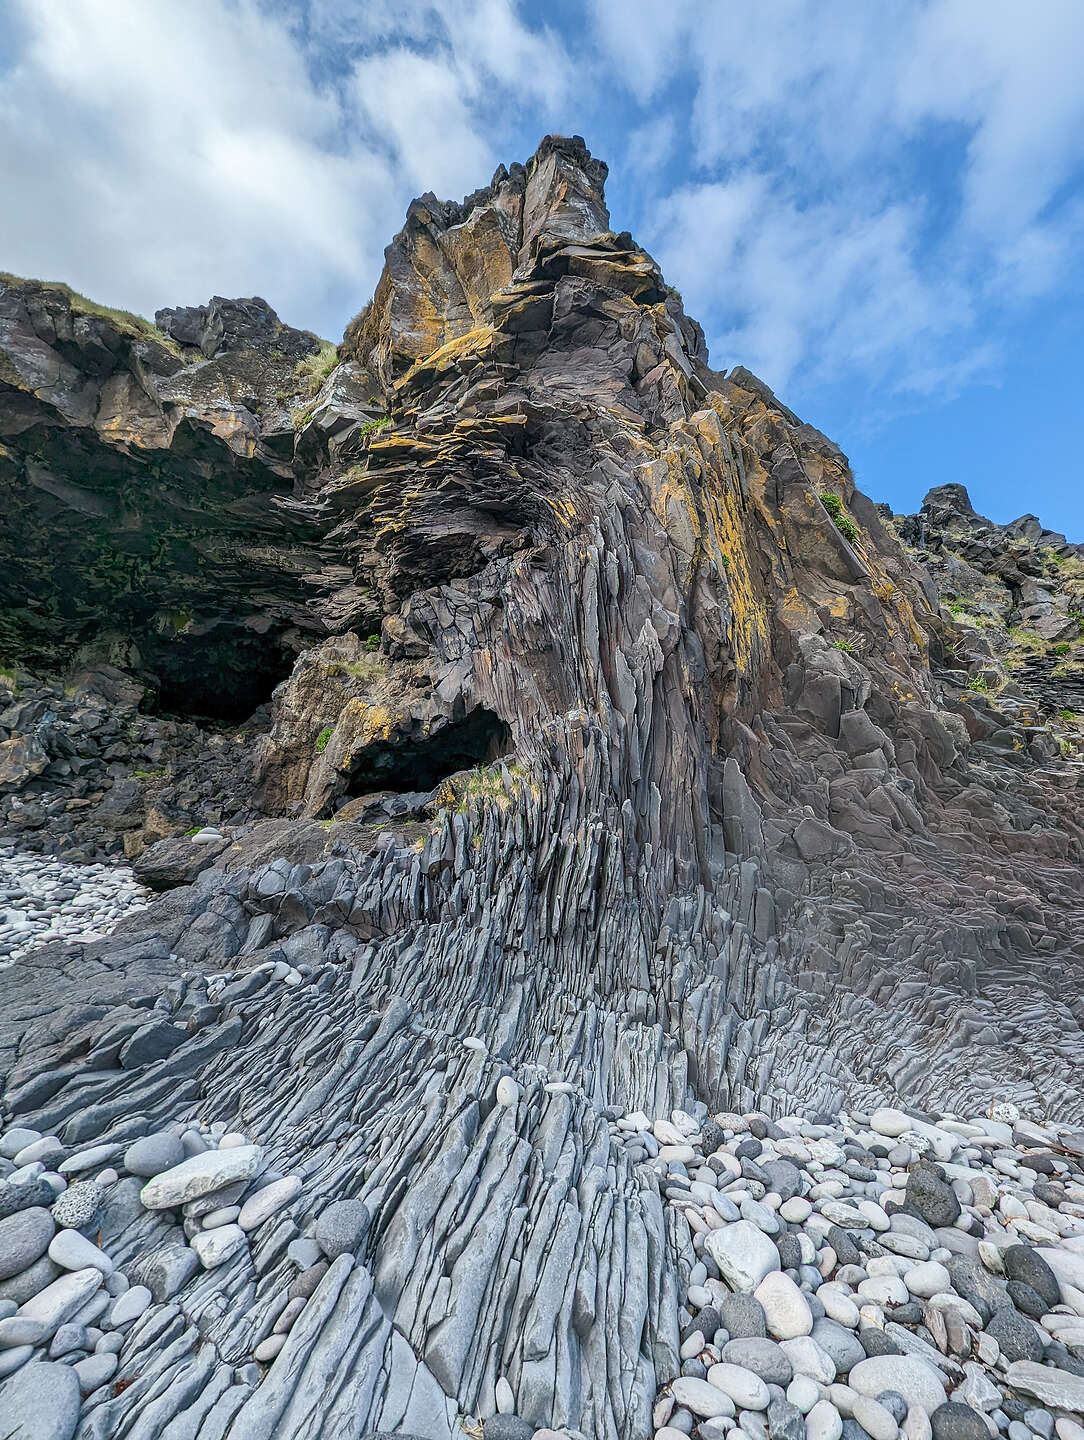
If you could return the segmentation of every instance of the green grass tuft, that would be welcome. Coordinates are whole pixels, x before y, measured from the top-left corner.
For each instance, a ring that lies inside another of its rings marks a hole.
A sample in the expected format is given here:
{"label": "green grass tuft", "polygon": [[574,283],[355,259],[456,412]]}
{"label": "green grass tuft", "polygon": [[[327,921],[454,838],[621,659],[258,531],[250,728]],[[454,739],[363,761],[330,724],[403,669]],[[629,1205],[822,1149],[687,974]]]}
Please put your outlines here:
{"label": "green grass tuft", "polygon": [[326,749],[333,732],[334,727],[330,726],[322,730],[318,736],[316,741],[315,748],[317,754],[322,754]]}
{"label": "green grass tuft", "polygon": [[28,284],[59,292],[65,296],[74,313],[110,320],[116,329],[130,338],[158,344],[180,358],[184,357],[179,345],[144,317],[135,313],[102,305],[75,291],[63,282],[18,277],[7,272],[0,272],[0,282],[18,288]]}
{"label": "green grass tuft", "polygon": [[859,538],[861,532],[857,524],[846,512],[840,497],[829,491],[820,493],[821,502],[831,518],[837,530],[852,544]]}
{"label": "green grass tuft", "polygon": [[339,348],[330,341],[320,340],[320,348],[318,352],[305,357],[296,365],[295,370],[300,392],[307,398],[311,399],[319,392],[327,378],[339,363]]}

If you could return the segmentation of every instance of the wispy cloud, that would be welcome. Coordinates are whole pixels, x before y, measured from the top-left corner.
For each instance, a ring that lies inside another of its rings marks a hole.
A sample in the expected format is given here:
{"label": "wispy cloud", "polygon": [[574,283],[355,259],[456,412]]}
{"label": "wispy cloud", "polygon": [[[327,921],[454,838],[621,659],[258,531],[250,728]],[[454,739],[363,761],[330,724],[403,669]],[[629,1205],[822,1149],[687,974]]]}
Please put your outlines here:
{"label": "wispy cloud", "polygon": [[546,129],[580,130],[612,166],[624,224],[633,222],[707,329],[715,364],[745,363],[796,398],[831,377],[877,393],[877,401],[951,390],[997,370],[1001,334],[1015,310],[1052,293],[1077,273],[1084,229],[1084,3],[1046,0],[1023,14],[1015,0],[778,0],[762,5],[676,0],[595,0],[580,34],[561,33],[513,0],[190,0],[173,5],[134,0],[10,0],[0,51],[0,267],[63,279],[105,300],[145,311],[218,293],[263,293],[290,320],[334,336],[372,291],[384,247],[415,192],[457,197],[484,183],[498,161],[521,158]]}
{"label": "wispy cloud", "polygon": [[864,0],[773,0],[772,5],[732,6],[676,0],[662,28],[647,24],[654,7],[642,0],[595,0],[596,39],[639,106],[656,109],[666,134],[676,107],[685,109],[692,184],[687,177],[654,199],[648,221],[651,242],[706,327],[718,365],[742,358],[776,385],[798,388],[851,374],[895,392],[951,390],[996,366],[997,345],[988,332],[1005,312],[1064,283],[1084,233],[1084,208],[1075,192],[1084,171],[1084,8],[1075,0],[1048,0],[1024,14],[1005,0],[933,0],[871,6]]}
{"label": "wispy cloud", "polygon": [[184,5],[153,5],[141,0],[13,0],[12,24],[0,64],[0,268],[67,281],[95,297],[149,313],[162,304],[200,302],[211,293],[263,293],[289,320],[335,335],[372,292],[387,240],[399,226],[408,199],[423,188],[456,197],[484,183],[500,156],[499,121],[526,98],[542,116],[568,83],[560,41],[525,27],[510,0],[394,5],[270,5],[251,0],[185,0]]}

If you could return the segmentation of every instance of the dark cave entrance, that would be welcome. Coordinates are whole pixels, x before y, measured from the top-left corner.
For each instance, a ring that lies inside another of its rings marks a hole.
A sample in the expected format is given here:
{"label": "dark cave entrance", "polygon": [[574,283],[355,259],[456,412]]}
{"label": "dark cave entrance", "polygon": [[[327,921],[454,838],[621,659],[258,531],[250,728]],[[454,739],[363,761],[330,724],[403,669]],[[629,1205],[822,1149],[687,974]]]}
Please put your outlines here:
{"label": "dark cave entrance", "polygon": [[155,649],[148,657],[148,667],[158,679],[156,712],[188,722],[230,726],[245,722],[260,708],[269,704],[274,688],[291,673],[296,656],[294,651],[275,640],[258,636],[207,636],[181,636]]}
{"label": "dark cave entrance", "polygon": [[491,764],[511,751],[512,741],[509,727],[493,712],[479,706],[460,721],[451,723],[419,740],[404,738],[371,744],[357,757],[344,799],[386,790],[402,792],[428,792],[454,773],[481,765]]}

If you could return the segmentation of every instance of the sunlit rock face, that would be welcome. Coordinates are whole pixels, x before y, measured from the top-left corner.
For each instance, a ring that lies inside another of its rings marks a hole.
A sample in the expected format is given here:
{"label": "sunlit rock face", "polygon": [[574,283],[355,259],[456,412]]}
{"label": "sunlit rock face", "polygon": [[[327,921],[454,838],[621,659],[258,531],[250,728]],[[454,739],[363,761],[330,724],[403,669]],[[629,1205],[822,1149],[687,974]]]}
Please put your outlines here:
{"label": "sunlit rock face", "polygon": [[[288,1210],[182,1284],[126,1341],[131,1384],[90,1397],[80,1435],[119,1434],[154,1402],[154,1434],[182,1415],[193,1436],[359,1436],[378,1429],[450,1437],[458,1414],[492,1416],[502,1376],[523,1419],[603,1437],[646,1436],[658,1389],[679,1374],[678,1284],[693,1254],[688,1225],[664,1200],[657,1171],[614,1142],[609,1121],[632,1112],[819,1114],[897,1104],[984,1113],[995,1096],[1036,1117],[1081,1118],[1080,769],[1041,703],[969,689],[959,632],[909,533],[856,490],[845,456],[746,371],[712,372],[701,333],[646,252],[609,228],[602,167],[578,139],[553,138],[462,204],[415,200],[370,305],[347,330],[338,366],[292,419],[236,398],[236,369],[205,315],[164,311],[180,353],[113,338],[102,381],[79,344],[43,341],[24,288],[4,292],[19,346],[60,356],[64,405],[8,344],[0,405],[7,483],[36,525],[55,524],[55,505],[130,504],[134,475],[153,493],[139,523],[194,545],[180,513],[199,483],[200,533],[223,559],[206,570],[164,557],[162,587],[197,568],[207,637],[256,633],[270,713],[249,748],[252,817],[148,844],[136,866],[165,897],[100,943],[45,952],[9,973],[0,1036],[12,1118],[83,1147],[199,1119],[242,1132],[276,1173],[303,1181]],[[299,1273],[288,1249],[338,1200],[363,1200],[370,1222],[321,1275],[281,1351],[259,1354]],[[188,1241],[180,1213],[138,1206],[139,1185],[122,1177],[128,1200],[108,1203],[101,1242],[121,1267]],[[63,654],[55,631],[16,617],[24,664]],[[124,632],[158,680],[158,608]],[[181,1034],[150,1037],[127,1068],[120,1043],[149,1013]],[[126,397],[115,432],[102,423],[103,386],[119,373]],[[195,394],[206,365],[236,410]],[[90,636],[104,602],[90,595],[82,613]],[[27,616],[44,581],[20,580]]]}

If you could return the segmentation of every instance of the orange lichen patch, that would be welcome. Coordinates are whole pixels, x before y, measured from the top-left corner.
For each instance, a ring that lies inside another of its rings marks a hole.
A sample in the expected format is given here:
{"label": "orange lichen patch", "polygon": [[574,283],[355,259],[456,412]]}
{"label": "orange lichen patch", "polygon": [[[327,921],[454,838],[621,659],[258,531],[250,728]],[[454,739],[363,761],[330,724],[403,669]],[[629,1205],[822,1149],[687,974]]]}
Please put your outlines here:
{"label": "orange lichen patch", "polygon": [[497,335],[491,325],[480,325],[444,343],[413,365],[396,385],[396,391],[400,393],[414,389],[423,383],[431,383],[467,356],[484,358],[491,349]]}
{"label": "orange lichen patch", "polygon": [[560,496],[547,495],[543,497],[544,502],[553,513],[556,518],[564,524],[571,527],[576,518],[576,507],[569,498]]}

